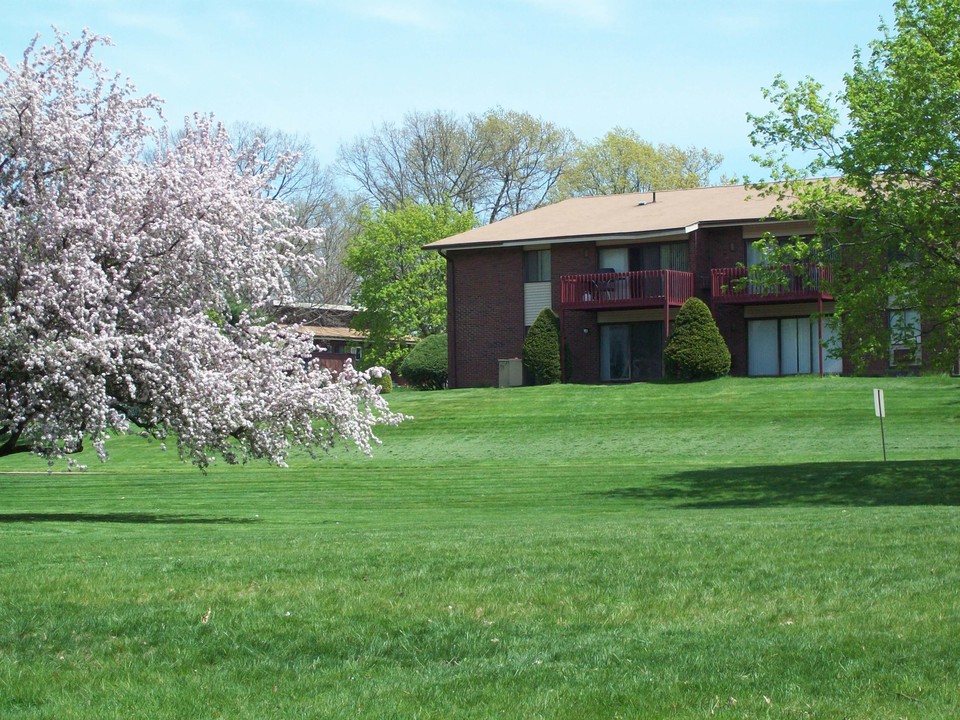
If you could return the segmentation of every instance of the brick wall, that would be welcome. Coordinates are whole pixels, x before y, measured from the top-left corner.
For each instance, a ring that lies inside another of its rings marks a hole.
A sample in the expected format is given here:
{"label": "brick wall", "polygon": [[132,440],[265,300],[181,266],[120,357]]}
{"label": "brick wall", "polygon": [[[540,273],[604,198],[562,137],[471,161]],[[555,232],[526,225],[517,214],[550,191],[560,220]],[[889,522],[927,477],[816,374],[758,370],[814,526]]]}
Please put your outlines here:
{"label": "brick wall", "polygon": [[[448,331],[450,339],[450,387],[496,386],[499,379],[498,359],[522,356],[523,333],[523,252],[521,248],[492,248],[487,250],[461,250],[448,253]],[[711,268],[734,267],[747,259],[742,227],[697,229],[690,237],[690,270],[695,276],[695,292],[711,309],[732,356],[731,375],[746,375],[748,371],[747,326],[743,305],[714,304],[711,292]],[[566,382],[599,383],[599,326],[596,312],[568,311],[561,316],[565,345],[564,361]],[[560,313],[560,277],[564,275],[590,273],[597,271],[598,251],[593,241],[552,246],[551,254],[552,306]],[[884,368],[878,363],[870,371],[883,372]],[[846,362],[844,372],[852,370]]]}
{"label": "brick wall", "polygon": [[523,303],[522,250],[509,248],[483,251],[467,250],[449,252],[447,258],[449,387],[497,386],[499,379],[499,359],[521,357],[524,336]]}
{"label": "brick wall", "polygon": [[693,233],[691,239],[691,270],[695,273],[696,293],[710,308],[731,353],[731,375],[740,376],[748,374],[746,328],[743,306],[735,305],[724,305],[713,302],[711,270],[715,268],[733,267],[746,261],[746,244],[741,227],[699,229]]}

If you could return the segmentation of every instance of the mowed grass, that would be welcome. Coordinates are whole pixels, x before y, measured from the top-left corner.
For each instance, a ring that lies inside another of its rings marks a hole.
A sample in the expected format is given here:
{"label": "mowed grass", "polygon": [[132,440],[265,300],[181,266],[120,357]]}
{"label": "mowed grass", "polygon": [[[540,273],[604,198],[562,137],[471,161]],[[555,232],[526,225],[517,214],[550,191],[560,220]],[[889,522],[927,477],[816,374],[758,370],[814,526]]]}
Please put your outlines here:
{"label": "mowed grass", "polygon": [[[497,389],[392,394],[391,405],[415,418],[380,434],[384,442],[371,459],[343,448],[315,463],[297,457],[286,470],[266,466],[216,467],[205,476],[137,437],[112,440],[112,460],[82,473],[47,474],[43,463],[22,455],[0,461],[0,718],[957,718],[960,711],[960,381],[936,378],[725,380],[702,384]],[[886,389],[888,462],[882,462],[879,424],[873,413],[872,386]]]}

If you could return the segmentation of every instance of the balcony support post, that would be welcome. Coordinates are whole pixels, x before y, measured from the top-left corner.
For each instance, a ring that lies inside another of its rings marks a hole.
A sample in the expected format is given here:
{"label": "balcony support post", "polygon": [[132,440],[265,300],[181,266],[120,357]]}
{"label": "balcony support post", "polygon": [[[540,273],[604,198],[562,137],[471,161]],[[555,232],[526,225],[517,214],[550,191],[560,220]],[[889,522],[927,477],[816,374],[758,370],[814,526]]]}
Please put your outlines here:
{"label": "balcony support post", "polygon": [[818,339],[819,361],[819,375],[822,379],[824,375],[824,360],[823,337],[823,300],[822,293],[818,293]]}

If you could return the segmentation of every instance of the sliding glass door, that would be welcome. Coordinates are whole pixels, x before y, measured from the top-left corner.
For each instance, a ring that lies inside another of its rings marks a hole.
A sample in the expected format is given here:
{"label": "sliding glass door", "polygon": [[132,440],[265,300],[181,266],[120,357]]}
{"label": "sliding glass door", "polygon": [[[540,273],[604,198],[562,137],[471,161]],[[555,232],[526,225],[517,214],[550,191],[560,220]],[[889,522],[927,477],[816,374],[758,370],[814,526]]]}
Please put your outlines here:
{"label": "sliding glass door", "polygon": [[628,381],[651,380],[662,377],[663,369],[663,323],[658,321],[617,324],[600,325],[600,375],[602,381]]}
{"label": "sliding glass door", "polygon": [[[753,376],[773,376],[807,374],[818,374],[820,370],[820,324],[817,317],[759,319],[748,321],[748,375]],[[836,374],[842,372],[842,361],[828,356],[828,351],[823,349],[823,373]],[[834,336],[832,326],[825,321],[823,325],[823,341],[830,344]]]}

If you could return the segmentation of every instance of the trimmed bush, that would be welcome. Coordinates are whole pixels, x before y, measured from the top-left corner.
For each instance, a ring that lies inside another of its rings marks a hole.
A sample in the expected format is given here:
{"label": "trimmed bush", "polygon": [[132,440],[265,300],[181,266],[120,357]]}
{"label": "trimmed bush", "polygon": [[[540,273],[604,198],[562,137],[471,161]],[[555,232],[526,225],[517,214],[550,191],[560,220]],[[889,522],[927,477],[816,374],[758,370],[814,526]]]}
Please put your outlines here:
{"label": "trimmed bush", "polygon": [[731,354],[707,305],[697,297],[692,297],[684,303],[672,325],[672,332],[664,350],[664,360],[666,376],[681,380],[707,380],[720,377],[729,373],[731,362]]}
{"label": "trimmed bush", "polygon": [[443,389],[446,385],[448,368],[447,343],[447,334],[437,334],[426,337],[418,342],[410,351],[399,367],[399,375],[413,386],[423,390]]}
{"label": "trimmed bush", "polygon": [[392,392],[393,385],[390,370],[385,370],[379,378],[374,378],[374,382],[380,389],[380,394],[388,394]]}
{"label": "trimmed bush", "polygon": [[551,308],[544,308],[540,313],[531,327],[523,344],[523,364],[533,376],[536,384],[550,384],[560,382],[561,378],[559,317]]}

